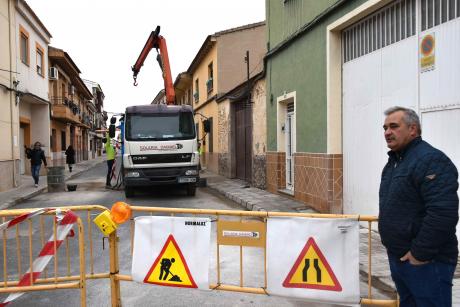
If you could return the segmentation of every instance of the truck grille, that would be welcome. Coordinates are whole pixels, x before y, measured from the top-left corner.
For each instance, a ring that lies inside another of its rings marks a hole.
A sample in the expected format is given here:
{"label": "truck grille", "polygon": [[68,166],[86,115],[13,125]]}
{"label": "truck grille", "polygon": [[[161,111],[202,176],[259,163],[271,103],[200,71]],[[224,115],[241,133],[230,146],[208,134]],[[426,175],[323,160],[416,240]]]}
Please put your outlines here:
{"label": "truck grille", "polygon": [[192,154],[190,153],[183,153],[179,154],[166,154],[144,155],[132,155],[131,157],[134,165],[135,164],[144,164],[167,163],[171,163],[190,162],[191,160]]}

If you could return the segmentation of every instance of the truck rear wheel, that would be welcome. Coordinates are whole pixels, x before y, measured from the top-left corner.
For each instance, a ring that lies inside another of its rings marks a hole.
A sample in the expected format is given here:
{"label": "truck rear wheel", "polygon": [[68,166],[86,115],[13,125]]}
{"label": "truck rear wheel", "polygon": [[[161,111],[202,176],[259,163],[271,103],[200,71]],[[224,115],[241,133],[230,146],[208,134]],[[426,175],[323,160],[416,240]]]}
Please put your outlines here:
{"label": "truck rear wheel", "polygon": [[130,198],[134,197],[134,189],[130,187],[125,187],[125,196],[126,198]]}
{"label": "truck rear wheel", "polygon": [[190,196],[195,196],[196,192],[196,185],[195,183],[191,183],[187,185],[187,195]]}

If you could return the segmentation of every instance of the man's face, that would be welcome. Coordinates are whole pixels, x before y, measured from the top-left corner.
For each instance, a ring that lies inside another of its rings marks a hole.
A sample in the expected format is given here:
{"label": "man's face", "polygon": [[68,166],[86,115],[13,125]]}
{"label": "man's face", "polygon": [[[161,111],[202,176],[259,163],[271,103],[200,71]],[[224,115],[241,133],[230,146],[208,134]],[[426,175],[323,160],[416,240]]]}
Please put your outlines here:
{"label": "man's face", "polygon": [[387,143],[388,148],[395,152],[401,151],[408,143],[418,136],[416,124],[408,125],[404,122],[404,111],[398,111],[388,115],[385,120],[384,127],[383,125],[385,139]]}
{"label": "man's face", "polygon": [[34,144],[34,149],[40,149],[40,145],[38,144]]}

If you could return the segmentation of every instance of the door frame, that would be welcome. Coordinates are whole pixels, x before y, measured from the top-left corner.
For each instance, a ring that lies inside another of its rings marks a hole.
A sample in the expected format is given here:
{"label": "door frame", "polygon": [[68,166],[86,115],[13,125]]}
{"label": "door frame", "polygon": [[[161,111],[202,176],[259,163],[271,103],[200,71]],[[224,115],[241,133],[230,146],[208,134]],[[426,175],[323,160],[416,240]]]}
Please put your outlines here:
{"label": "door frame", "polygon": [[[286,142],[285,126],[288,114],[288,110],[288,104],[293,103],[294,107],[294,111],[289,112],[289,114],[292,114],[292,147],[292,181],[291,186],[287,186],[287,179],[284,185],[284,188],[289,191],[294,192],[295,182],[295,158],[294,158],[296,151],[296,91],[288,93],[285,92],[282,96],[277,97],[277,152],[284,152],[287,156],[286,148],[287,140]],[[285,170],[285,175],[287,175],[287,164]]]}

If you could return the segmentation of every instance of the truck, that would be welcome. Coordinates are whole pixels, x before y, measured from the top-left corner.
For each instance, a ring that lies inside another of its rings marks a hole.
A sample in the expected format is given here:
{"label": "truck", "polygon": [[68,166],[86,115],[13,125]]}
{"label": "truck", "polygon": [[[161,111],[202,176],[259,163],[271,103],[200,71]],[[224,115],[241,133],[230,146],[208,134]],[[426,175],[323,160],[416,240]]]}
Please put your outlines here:
{"label": "truck", "polygon": [[179,185],[184,187],[189,196],[194,196],[199,178],[199,167],[200,159],[198,148],[197,132],[195,128],[193,107],[189,105],[175,105],[175,97],[165,39],[159,34],[160,30],[159,26],[150,35],[138,59],[132,68],[134,81],[134,85],[137,85],[137,75],[151,49],[156,49],[158,54],[157,59],[162,71],[164,81],[166,104],[161,104],[140,105],[127,107],[121,122],[122,154],[122,172],[124,189],[126,198],[133,197],[136,188],[160,185]]}

